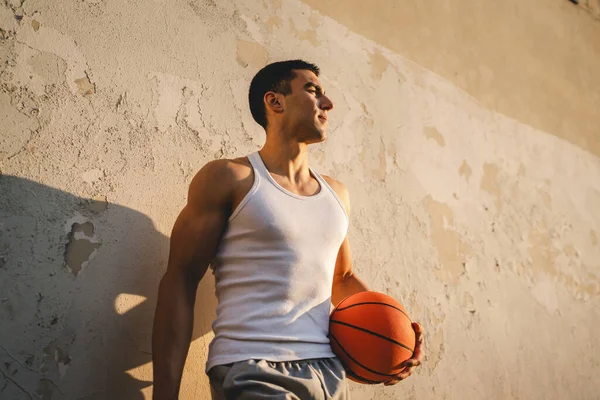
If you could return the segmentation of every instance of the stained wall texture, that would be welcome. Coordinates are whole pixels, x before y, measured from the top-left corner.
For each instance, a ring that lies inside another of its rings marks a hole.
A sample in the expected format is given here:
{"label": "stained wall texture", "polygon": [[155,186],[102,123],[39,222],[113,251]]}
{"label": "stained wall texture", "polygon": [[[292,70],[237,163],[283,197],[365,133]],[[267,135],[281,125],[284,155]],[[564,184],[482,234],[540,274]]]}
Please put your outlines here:
{"label": "stained wall texture", "polygon": [[[251,76],[268,61],[302,57],[322,66],[322,82],[337,105],[330,115],[330,138],[310,151],[314,167],[347,183],[354,208],[350,232],[357,272],[373,289],[397,297],[426,329],[427,360],[415,376],[392,388],[351,384],[354,399],[595,399],[600,391],[600,301],[600,83],[600,23],[595,2],[575,6],[566,0],[453,2],[268,0],[200,1],[83,0],[79,1],[5,0],[0,9],[0,399],[149,399],[151,392],[151,326],[158,282],[166,266],[169,231],[186,198],[186,188],[196,171],[210,159],[245,155],[259,148],[265,137],[248,112],[246,92]],[[198,291],[194,336],[183,378],[181,399],[207,399],[210,391],[203,371],[215,303],[212,276],[207,275]]]}

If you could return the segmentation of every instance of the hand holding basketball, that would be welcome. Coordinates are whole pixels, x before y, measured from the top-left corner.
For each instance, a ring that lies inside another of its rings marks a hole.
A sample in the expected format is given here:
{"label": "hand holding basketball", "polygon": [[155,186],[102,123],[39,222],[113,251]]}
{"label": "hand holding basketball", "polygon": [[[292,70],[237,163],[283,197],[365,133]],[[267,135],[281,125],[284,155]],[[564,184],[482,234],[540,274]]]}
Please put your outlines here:
{"label": "hand holding basketball", "polygon": [[394,385],[403,380],[409,377],[413,372],[421,363],[424,355],[422,346],[423,344],[422,326],[418,323],[413,323],[412,326],[415,331],[415,337],[416,341],[415,348],[414,352],[411,358],[407,360],[402,363],[403,371],[395,378],[388,381],[384,383],[385,386],[389,386]]}
{"label": "hand holding basketball", "polygon": [[365,291],[348,296],[337,305],[331,315],[329,335],[333,352],[337,355],[344,365],[349,379],[362,384],[380,384],[392,385],[408,377],[421,362],[423,357],[422,342],[422,328],[420,324],[412,322],[403,306],[393,298],[385,294],[371,291]]}

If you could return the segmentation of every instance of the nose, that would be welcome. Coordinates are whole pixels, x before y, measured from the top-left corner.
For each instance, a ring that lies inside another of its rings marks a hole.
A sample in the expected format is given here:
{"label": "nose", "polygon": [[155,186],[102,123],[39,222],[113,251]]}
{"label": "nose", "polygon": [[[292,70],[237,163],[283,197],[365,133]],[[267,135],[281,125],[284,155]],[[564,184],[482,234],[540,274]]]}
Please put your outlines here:
{"label": "nose", "polygon": [[332,110],[334,107],[334,105],[331,99],[325,95],[322,95],[319,100],[320,100],[319,108],[323,110],[328,111]]}

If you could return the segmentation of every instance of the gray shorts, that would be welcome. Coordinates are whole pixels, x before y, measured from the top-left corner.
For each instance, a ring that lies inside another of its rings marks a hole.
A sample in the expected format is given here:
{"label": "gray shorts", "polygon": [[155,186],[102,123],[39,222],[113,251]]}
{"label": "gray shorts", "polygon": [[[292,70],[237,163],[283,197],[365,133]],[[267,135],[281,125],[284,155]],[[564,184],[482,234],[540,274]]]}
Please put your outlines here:
{"label": "gray shorts", "polygon": [[344,369],[340,361],[336,358],[324,358],[283,362],[271,362],[263,360],[248,360],[225,365],[214,366],[208,373],[213,400],[246,400],[261,399],[284,400],[349,400],[348,386]]}

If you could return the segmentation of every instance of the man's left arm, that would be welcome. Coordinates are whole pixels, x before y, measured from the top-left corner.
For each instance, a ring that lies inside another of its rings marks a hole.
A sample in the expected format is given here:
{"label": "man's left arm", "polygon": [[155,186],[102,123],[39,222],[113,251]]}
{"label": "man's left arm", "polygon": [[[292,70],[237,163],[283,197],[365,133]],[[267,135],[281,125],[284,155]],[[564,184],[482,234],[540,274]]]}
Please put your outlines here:
{"label": "man's left arm", "polygon": [[[345,298],[354,294],[370,290],[367,286],[352,270],[352,259],[348,236],[347,234],[339,250],[334,271],[331,302],[335,306]],[[402,363],[401,367],[405,367],[399,375],[385,383],[387,386],[395,384],[405,379],[413,373],[416,367],[420,365],[424,356],[423,349],[423,341],[422,326],[418,323],[413,323],[412,325],[415,332],[415,349],[411,358]],[[348,190],[342,183],[330,177],[324,176],[327,182],[336,193],[343,205],[349,218],[350,215],[350,203]]]}
{"label": "man's left arm", "polygon": [[333,280],[332,293],[331,301],[334,306],[340,303],[344,298],[357,293],[370,290],[362,280],[353,272],[351,267],[352,265],[350,247],[348,236],[347,235],[341,246],[337,256]]}
{"label": "man's left arm", "polygon": [[[338,252],[335,267],[333,281],[331,302],[335,306],[345,298],[351,295],[370,290],[365,283],[356,276],[352,269],[352,260],[349,240],[347,234]],[[342,204],[348,216],[350,216],[350,204],[348,191],[342,183],[328,176],[324,176],[324,178],[330,186],[336,193]]]}

